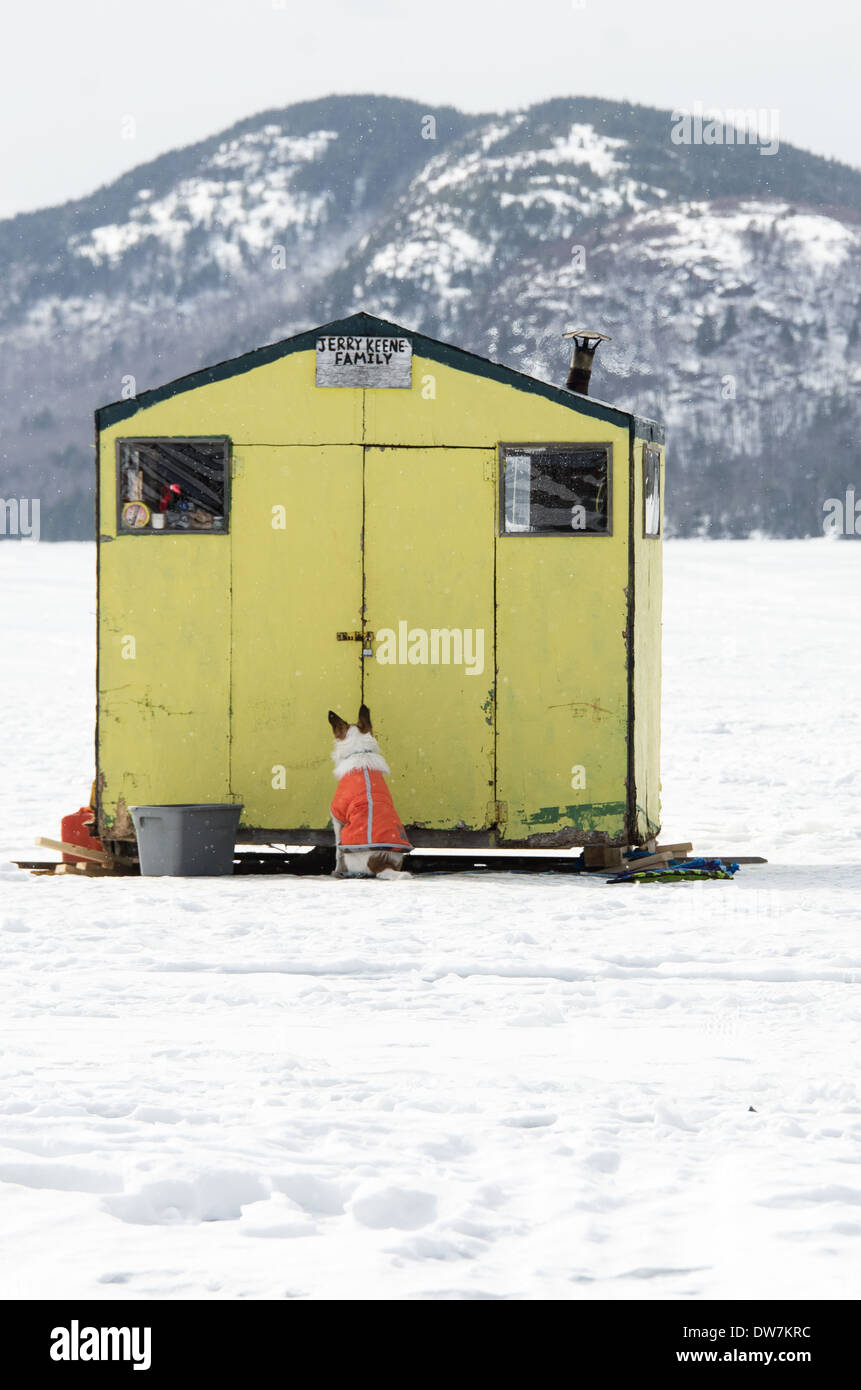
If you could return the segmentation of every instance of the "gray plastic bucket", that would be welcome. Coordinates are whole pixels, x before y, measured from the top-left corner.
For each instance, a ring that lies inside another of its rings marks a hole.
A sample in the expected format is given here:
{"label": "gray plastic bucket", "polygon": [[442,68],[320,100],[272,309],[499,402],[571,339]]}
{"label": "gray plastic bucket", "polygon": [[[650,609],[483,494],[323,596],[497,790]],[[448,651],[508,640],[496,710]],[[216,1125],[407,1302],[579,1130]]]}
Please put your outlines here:
{"label": "gray plastic bucket", "polygon": [[212,876],[232,874],[235,843],[242,804],[214,804],[138,805],[129,808],[137,836],[141,875]]}

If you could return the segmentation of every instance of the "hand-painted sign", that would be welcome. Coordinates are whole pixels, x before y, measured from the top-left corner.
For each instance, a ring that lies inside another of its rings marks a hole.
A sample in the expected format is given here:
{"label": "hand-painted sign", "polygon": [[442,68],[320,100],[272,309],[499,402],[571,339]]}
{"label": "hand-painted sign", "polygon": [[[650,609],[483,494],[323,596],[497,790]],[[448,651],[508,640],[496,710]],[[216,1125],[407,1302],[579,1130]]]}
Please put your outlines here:
{"label": "hand-painted sign", "polygon": [[316,344],[316,386],[383,387],[409,388],[411,384],[412,344],[409,338],[333,336],[318,337]]}

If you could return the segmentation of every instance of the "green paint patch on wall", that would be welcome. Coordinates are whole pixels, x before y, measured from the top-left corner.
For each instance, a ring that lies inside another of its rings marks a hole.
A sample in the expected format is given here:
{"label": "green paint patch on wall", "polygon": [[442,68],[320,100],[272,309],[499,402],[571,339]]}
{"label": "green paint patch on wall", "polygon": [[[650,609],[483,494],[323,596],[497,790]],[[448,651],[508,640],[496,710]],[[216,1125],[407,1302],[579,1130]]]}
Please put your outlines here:
{"label": "green paint patch on wall", "polygon": [[638,802],[637,804],[637,811],[644,819],[649,835],[657,835],[661,828],[659,824],[650,819],[645,810]]}
{"label": "green paint patch on wall", "polygon": [[571,805],[560,807],[543,807],[526,818],[530,825],[549,825],[558,826],[563,822],[579,831],[599,830],[604,827],[598,823],[609,819],[625,818],[626,806],[624,802],[608,802],[583,805]]}
{"label": "green paint patch on wall", "polygon": [[485,717],[485,721],[487,725],[492,727],[493,722],[495,691],[495,685],[491,685],[487,697],[481,707]]}

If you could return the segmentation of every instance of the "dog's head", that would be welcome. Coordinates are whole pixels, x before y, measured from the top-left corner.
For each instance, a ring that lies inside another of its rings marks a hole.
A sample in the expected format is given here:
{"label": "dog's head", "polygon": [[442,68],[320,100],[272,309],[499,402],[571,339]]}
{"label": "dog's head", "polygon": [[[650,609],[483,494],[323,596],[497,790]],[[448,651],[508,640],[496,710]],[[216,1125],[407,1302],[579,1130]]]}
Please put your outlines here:
{"label": "dog's head", "polygon": [[359,709],[358,717],[355,724],[351,725],[331,709],[328,713],[328,719],[336,741],[341,741],[345,739],[350,729],[355,727],[362,734],[373,734],[370,711],[366,705],[362,704]]}
{"label": "dog's head", "polygon": [[370,712],[364,704],[360,708],[357,720],[353,725],[331,710],[327,714],[335,740],[332,756],[335,766],[335,775],[339,776],[352,769],[363,767],[380,771],[387,775],[390,771],[373,734]]}

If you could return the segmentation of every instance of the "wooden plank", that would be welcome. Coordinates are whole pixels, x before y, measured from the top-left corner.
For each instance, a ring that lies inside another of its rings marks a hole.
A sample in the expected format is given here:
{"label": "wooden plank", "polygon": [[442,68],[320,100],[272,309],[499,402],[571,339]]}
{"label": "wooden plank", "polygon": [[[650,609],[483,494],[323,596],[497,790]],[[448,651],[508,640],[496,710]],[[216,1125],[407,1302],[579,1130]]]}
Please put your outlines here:
{"label": "wooden plank", "polygon": [[75,873],[79,874],[86,873],[90,876],[123,876],[138,875],[137,862],[128,864],[120,860],[113,860],[108,864],[101,864],[96,862],[80,860],[72,864],[61,861],[53,860],[51,861],[11,861],[20,869],[27,871],[35,876],[54,876],[58,874]]}
{"label": "wooden plank", "polygon": [[34,843],[39,847],[48,848],[72,856],[77,860],[87,860],[107,866],[114,864],[114,856],[102,851],[96,851],[72,844],[43,837],[37,837]]}
{"label": "wooden plank", "polygon": [[[633,860],[626,857],[626,864],[641,867],[648,867],[653,861],[658,862],[664,856],[675,859],[684,859],[693,848],[692,842],[681,842],[676,844],[666,845],[659,845],[656,855]],[[749,864],[766,864],[769,860],[760,856],[751,856],[708,853],[698,855],[697,857],[716,859],[725,864],[735,862],[740,865]]]}
{"label": "wooden plank", "polygon": [[78,861],[74,863],[62,862],[55,867],[54,874],[59,875],[69,875],[93,877],[115,876],[113,868],[88,861]]}
{"label": "wooden plank", "polygon": [[665,850],[654,854],[635,858],[626,858],[623,869],[637,871],[667,864],[674,857],[669,851]]}
{"label": "wooden plank", "polygon": [[583,863],[585,868],[595,868],[622,867],[624,861],[623,856],[624,852],[621,846],[586,846],[583,852]]}

